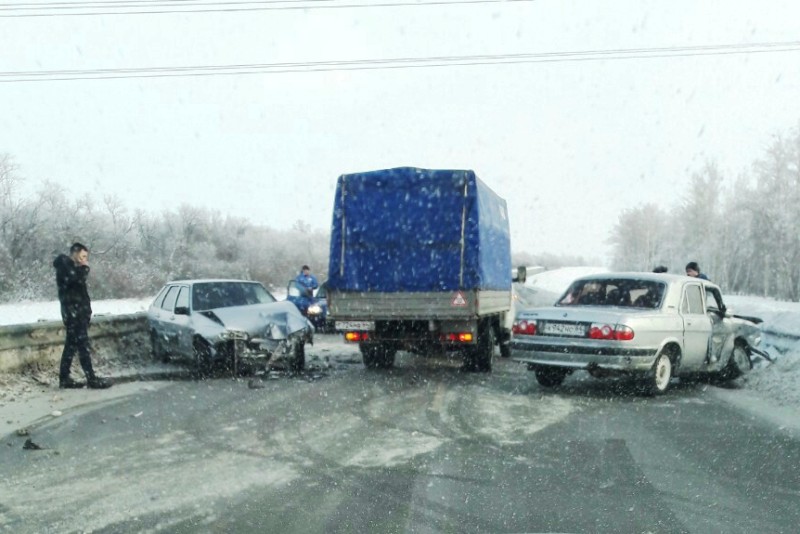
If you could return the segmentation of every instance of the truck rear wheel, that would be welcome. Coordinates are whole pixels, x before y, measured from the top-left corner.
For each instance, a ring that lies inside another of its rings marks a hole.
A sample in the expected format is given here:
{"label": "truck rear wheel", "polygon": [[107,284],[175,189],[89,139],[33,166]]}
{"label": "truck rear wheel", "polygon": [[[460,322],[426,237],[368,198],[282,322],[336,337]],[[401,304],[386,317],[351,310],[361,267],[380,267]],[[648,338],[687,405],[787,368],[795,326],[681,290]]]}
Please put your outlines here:
{"label": "truck rear wheel", "polygon": [[479,326],[476,344],[468,349],[466,353],[466,357],[465,366],[468,371],[483,372],[490,372],[492,369],[495,341],[495,331],[490,322],[486,321]]}
{"label": "truck rear wheel", "polygon": [[385,344],[361,344],[360,349],[365,367],[372,369],[392,368],[394,364],[396,349]]}

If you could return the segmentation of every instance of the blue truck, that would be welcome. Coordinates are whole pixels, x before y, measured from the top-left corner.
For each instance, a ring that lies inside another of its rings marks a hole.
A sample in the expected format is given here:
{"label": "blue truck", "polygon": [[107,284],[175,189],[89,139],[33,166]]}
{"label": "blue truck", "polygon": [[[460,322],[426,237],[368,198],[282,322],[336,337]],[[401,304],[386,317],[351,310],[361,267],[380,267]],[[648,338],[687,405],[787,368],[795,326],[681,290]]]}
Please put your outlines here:
{"label": "blue truck", "polygon": [[510,333],[507,318],[511,308],[512,287],[509,225],[506,203],[470,170],[436,170],[402,167],[339,176],[333,211],[327,288],[329,314],[347,341],[358,344],[367,368],[393,367],[396,351],[404,350],[424,355],[456,353],[463,357],[466,370],[490,372],[496,345],[500,346],[501,355],[507,356]]}

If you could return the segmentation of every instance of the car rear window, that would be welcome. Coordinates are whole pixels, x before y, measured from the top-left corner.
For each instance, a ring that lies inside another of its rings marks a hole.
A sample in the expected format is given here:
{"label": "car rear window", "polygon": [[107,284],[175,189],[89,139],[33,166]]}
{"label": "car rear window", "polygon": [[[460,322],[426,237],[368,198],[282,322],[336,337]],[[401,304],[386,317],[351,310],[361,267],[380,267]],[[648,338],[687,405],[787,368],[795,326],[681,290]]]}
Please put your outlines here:
{"label": "car rear window", "polygon": [[663,282],[626,278],[624,279],[594,279],[578,280],[573,283],[557,303],[558,306],[611,306],[655,309],[660,307],[666,286]]}

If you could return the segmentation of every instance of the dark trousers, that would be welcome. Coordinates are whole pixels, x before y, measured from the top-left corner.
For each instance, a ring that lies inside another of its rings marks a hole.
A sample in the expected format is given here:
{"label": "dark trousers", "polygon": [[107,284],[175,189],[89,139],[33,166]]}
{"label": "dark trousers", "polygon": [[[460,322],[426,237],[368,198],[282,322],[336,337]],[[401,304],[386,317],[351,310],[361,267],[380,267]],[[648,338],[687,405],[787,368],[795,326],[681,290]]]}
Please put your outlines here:
{"label": "dark trousers", "polygon": [[66,329],[66,339],[64,348],[62,354],[60,368],[60,380],[69,377],[72,363],[76,351],[79,356],[79,362],[88,380],[94,376],[92,365],[88,332],[89,321],[71,319],[64,321]]}

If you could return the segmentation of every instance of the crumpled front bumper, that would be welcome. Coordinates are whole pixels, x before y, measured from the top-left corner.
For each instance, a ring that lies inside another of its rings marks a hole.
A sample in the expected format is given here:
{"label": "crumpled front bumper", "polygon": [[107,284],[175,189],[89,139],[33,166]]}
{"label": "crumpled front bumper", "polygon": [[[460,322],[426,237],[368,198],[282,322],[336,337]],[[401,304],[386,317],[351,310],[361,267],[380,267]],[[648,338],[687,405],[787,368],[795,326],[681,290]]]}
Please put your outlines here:
{"label": "crumpled front bumper", "polygon": [[215,360],[229,358],[233,354],[238,361],[267,361],[292,354],[297,344],[313,343],[314,327],[307,323],[300,329],[289,332],[286,324],[271,323],[260,336],[252,336],[247,332],[228,329],[220,334],[216,340],[209,340],[212,347],[211,357]]}

